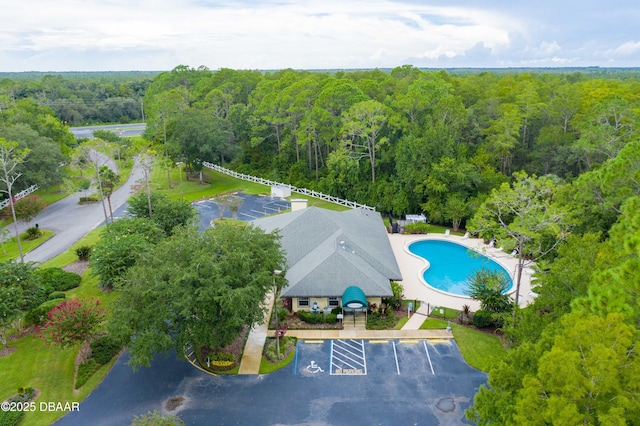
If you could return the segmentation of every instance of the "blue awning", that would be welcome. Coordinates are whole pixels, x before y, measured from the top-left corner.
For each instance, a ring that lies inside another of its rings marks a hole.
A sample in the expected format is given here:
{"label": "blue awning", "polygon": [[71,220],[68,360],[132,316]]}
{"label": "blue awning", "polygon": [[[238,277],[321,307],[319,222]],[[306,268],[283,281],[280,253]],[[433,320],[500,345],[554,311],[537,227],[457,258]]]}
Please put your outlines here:
{"label": "blue awning", "polygon": [[368,306],[365,294],[359,287],[355,286],[351,286],[346,288],[342,296],[342,304],[343,308],[355,309],[359,309],[364,308]]}

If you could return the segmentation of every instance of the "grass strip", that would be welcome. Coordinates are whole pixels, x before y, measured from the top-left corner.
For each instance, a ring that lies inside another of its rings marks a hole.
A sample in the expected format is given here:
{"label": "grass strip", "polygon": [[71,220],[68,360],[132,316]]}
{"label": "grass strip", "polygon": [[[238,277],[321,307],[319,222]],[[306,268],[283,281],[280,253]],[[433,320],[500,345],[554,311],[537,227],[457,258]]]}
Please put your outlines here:
{"label": "grass strip", "polygon": [[[451,323],[452,332],[458,346],[466,362],[473,367],[482,371],[487,372],[491,367],[499,362],[506,354],[506,350],[497,336],[493,335],[457,324]],[[427,318],[419,329],[443,329],[447,327],[447,321],[431,318]]]}

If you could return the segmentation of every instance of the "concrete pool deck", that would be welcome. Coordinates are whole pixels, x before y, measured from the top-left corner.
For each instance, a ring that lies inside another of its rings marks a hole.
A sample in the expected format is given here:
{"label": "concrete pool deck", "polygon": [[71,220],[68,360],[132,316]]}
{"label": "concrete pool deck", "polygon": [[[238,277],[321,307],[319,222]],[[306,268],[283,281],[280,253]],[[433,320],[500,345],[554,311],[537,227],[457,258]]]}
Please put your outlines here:
{"label": "concrete pool deck", "polygon": [[[435,240],[448,241],[468,247],[488,257],[503,266],[515,281],[515,275],[517,264],[517,258],[496,248],[485,245],[482,239],[460,237],[462,236],[439,234],[417,234],[413,235],[397,234],[387,234],[403,278],[401,282],[404,288],[404,295],[407,300],[419,300],[432,306],[442,306],[457,309],[461,309],[463,305],[469,305],[472,311],[480,310],[480,303],[467,297],[459,296],[435,290],[424,282],[422,274],[427,264],[424,260],[410,253],[407,248],[409,244],[421,240]],[[524,307],[533,301],[534,296],[531,291],[531,273],[530,264],[525,264],[522,275],[520,290],[520,306]],[[510,294],[515,296],[515,288]]]}

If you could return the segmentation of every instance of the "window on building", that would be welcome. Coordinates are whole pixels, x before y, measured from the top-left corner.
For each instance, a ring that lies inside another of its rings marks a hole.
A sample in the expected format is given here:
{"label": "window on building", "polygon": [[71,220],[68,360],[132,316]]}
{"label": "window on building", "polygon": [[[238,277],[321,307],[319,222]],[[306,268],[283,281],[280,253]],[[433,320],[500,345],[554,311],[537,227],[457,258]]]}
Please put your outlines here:
{"label": "window on building", "polygon": [[309,307],[309,298],[307,297],[305,298],[298,298],[298,307]]}
{"label": "window on building", "polygon": [[337,297],[329,297],[329,306],[332,307],[338,307],[339,305],[339,298]]}

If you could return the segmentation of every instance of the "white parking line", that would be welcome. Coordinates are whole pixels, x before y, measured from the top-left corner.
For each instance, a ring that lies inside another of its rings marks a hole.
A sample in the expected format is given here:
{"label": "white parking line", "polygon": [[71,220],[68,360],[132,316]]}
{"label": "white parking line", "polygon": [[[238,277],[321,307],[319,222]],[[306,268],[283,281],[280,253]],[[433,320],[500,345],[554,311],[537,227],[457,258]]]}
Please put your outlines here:
{"label": "white parking line", "polygon": [[431,360],[428,349],[427,348],[426,341],[423,340],[423,342],[424,348],[428,358],[429,363],[432,373],[432,375],[436,375],[435,374]]}
{"label": "white parking line", "polygon": [[398,358],[396,350],[395,342],[391,342],[393,343],[393,348],[395,359],[396,364],[397,374],[400,375],[399,365],[398,360]]}

